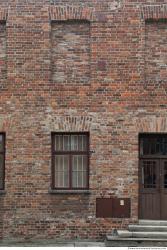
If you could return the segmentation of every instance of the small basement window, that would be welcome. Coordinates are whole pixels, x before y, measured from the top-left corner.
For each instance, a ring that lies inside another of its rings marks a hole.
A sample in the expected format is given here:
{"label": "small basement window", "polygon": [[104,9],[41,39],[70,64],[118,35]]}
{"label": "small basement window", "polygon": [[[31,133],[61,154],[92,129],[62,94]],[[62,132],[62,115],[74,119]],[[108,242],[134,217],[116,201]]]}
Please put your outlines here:
{"label": "small basement window", "polygon": [[63,190],[85,190],[89,188],[89,133],[52,133],[52,189]]}

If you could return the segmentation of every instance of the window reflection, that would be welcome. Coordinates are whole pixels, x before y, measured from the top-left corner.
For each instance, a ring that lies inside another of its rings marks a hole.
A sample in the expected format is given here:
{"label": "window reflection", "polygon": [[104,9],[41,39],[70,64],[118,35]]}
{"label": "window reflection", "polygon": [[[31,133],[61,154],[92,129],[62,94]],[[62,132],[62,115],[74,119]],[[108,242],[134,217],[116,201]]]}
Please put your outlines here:
{"label": "window reflection", "polygon": [[152,137],[150,136],[149,136],[142,138],[142,144],[143,152],[141,152],[141,154],[146,155],[167,155],[167,136],[157,135]]}

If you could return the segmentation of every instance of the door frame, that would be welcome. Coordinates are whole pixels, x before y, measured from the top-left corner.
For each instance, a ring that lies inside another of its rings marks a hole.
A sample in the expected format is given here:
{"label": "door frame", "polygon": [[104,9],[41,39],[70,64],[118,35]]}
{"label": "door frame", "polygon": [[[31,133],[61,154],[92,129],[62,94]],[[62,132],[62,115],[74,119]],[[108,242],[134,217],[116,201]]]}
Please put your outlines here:
{"label": "door frame", "polygon": [[[154,160],[161,162],[167,160],[167,155],[155,155],[157,156],[151,155],[146,156],[142,155],[141,157],[141,138],[145,136],[157,136],[155,135],[163,136],[167,137],[167,133],[163,132],[158,133],[154,132],[152,133],[151,131],[150,133],[146,132],[143,132],[138,134],[138,219],[141,219],[140,217],[141,201],[141,194],[140,189],[141,181],[140,177],[141,173],[140,172],[141,164],[141,160],[147,159]],[[160,200],[161,198],[161,192],[159,192],[160,196]],[[161,206],[160,208],[160,214],[161,212]],[[163,177],[159,176],[160,179]],[[154,220],[158,220],[156,219],[151,219]],[[161,163],[158,164],[161,165]],[[161,200],[160,203],[161,205]],[[161,218],[160,220],[162,220]],[[160,187],[159,188],[160,190]]]}

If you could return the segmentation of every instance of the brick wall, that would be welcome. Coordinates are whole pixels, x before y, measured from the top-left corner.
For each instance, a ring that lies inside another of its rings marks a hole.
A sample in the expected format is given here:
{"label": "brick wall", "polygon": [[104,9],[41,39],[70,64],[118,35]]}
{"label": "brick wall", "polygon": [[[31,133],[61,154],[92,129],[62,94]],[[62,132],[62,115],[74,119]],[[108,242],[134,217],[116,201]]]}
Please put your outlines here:
{"label": "brick wall", "polygon": [[146,81],[151,81],[158,84],[166,84],[166,72],[167,54],[166,37],[167,39],[166,23],[166,19],[162,20],[164,21],[160,21],[148,22],[146,25]]}
{"label": "brick wall", "polygon": [[52,24],[52,61],[51,59],[52,65],[52,80],[55,84],[58,83],[67,84],[82,85],[89,84],[90,72],[90,32],[89,23],[85,23],[75,21],[71,22],[59,22]]}
{"label": "brick wall", "polygon": [[[138,220],[138,132],[167,132],[166,113],[167,102],[166,95],[166,84],[153,84],[145,81],[145,72],[149,64],[145,62],[146,56],[150,50],[153,58],[155,51],[148,46],[152,35],[157,46],[161,45],[159,38],[161,32],[166,36],[166,31],[160,28],[165,24],[146,24],[147,19],[166,18],[166,6],[165,1],[113,1],[109,0],[97,1],[60,0],[56,1],[38,0],[14,0],[0,2],[0,17],[2,22],[6,19],[6,27],[3,23],[0,27],[0,125],[1,131],[6,132],[6,172],[5,187],[6,193],[0,195],[0,236],[7,239],[20,238],[78,238],[103,239],[106,233],[110,233],[112,228],[125,227],[130,222]],[[90,194],[49,194],[51,175],[51,131],[90,131],[90,149],[95,152],[90,155]],[[96,200],[100,197],[119,197],[131,198],[131,219],[96,218]],[[62,83],[58,77],[60,68],[64,78]],[[69,47],[73,50],[74,60],[71,52],[64,53]],[[73,37],[77,37],[76,44],[72,43],[71,32]],[[57,50],[57,43],[64,43],[60,50]],[[62,58],[64,62],[63,67],[59,67]],[[85,46],[82,52],[80,43]]]}
{"label": "brick wall", "polygon": [[7,72],[6,57],[7,57],[6,52],[6,25],[4,24],[0,24],[0,76],[1,74],[0,81],[0,85],[1,91],[3,91],[7,88],[6,85],[7,84],[6,80],[7,76]]}

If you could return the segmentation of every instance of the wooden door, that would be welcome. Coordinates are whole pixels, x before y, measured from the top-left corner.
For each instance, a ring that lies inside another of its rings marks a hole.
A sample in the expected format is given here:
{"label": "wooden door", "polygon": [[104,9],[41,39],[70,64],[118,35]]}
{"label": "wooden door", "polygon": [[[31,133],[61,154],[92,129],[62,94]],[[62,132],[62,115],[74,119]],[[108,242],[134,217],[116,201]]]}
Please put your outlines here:
{"label": "wooden door", "polygon": [[139,219],[167,220],[167,136],[162,134],[158,135],[158,134],[151,135],[153,136],[148,135],[144,135],[140,141],[140,153],[139,176]]}
{"label": "wooden door", "polygon": [[149,159],[143,159],[145,160],[140,160],[140,218],[145,219],[160,219],[160,177],[159,160]]}
{"label": "wooden door", "polygon": [[164,159],[160,161],[161,163],[161,171],[160,186],[161,190],[160,188],[160,200],[161,214],[160,219],[165,220],[167,219],[167,158],[165,161]]}

